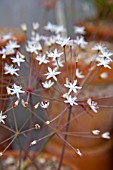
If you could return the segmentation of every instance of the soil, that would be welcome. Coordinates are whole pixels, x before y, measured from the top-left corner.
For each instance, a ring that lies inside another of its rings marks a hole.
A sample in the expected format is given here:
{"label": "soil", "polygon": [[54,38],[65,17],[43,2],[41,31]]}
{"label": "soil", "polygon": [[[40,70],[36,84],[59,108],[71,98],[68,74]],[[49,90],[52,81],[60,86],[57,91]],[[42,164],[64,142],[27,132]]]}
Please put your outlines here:
{"label": "soil", "polygon": [[[51,158],[46,155],[45,157],[45,155],[41,156],[43,155],[36,157],[35,162],[33,159],[33,162],[28,159],[24,160],[26,161],[21,161],[21,165],[20,169],[19,168],[19,159],[17,159],[17,158],[13,156],[9,156],[4,158],[0,160],[0,170],[17,170],[17,169],[19,170],[57,170],[58,168],[59,162],[56,158],[55,156],[51,157]],[[61,169],[62,170],[73,170],[67,166],[68,165],[63,165]]]}

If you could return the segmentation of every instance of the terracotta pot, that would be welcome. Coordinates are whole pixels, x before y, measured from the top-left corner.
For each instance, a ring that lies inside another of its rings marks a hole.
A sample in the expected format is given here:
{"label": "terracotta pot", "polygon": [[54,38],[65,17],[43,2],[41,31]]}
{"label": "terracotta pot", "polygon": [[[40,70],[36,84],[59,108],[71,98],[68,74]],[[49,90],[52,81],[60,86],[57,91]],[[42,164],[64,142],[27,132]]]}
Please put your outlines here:
{"label": "terracotta pot", "polygon": [[91,21],[93,22],[89,22],[85,21],[87,22],[80,22],[75,25],[84,26],[86,29],[86,39],[91,41],[92,40],[97,40],[112,42],[113,40],[113,35],[112,28],[113,30],[113,25],[109,24],[110,23],[106,24],[108,23],[104,24],[100,23],[93,21],[95,22]]}
{"label": "terracotta pot", "polygon": [[[36,165],[36,160],[39,160],[37,159],[44,161],[44,158],[46,162],[48,159],[49,159],[53,161],[53,162],[56,161],[57,161],[58,164],[59,160],[59,156],[53,155],[50,153],[44,151],[39,154],[33,153],[34,152],[29,152],[26,159],[23,161],[23,165],[21,166],[21,170],[25,170],[26,169],[31,165],[32,165],[32,161],[31,161],[32,159],[35,163]],[[10,157],[13,157],[19,159],[20,153],[18,151],[10,150],[5,152],[3,157],[2,158],[2,159]],[[78,168],[77,168],[67,159],[63,161],[63,166],[65,166],[69,168],[69,170],[78,170]],[[35,160],[34,158],[35,156]],[[33,167],[35,167],[34,165]]]}
{"label": "terracotta pot", "polygon": [[[112,160],[113,154],[113,138],[112,140],[106,141],[98,145],[91,147],[81,148],[80,150],[83,155],[81,157],[74,152],[73,150],[68,147],[66,147],[64,159],[68,159],[67,158],[75,165],[75,169],[76,167],[80,170],[90,170],[88,169],[95,170],[101,170],[99,169],[106,170],[112,170],[113,168],[113,164]],[[60,155],[61,154],[62,146],[61,144],[50,141],[48,144],[46,148],[48,152],[55,153],[56,155]],[[77,147],[78,146],[74,147],[77,148]],[[83,138],[82,140],[84,140]]]}
{"label": "terracotta pot", "polygon": [[[25,41],[26,37],[24,33],[24,31],[23,33],[20,29],[11,27],[7,28],[9,27],[0,27],[0,47],[4,47],[9,40],[16,41],[19,43],[17,44],[21,44]],[[7,34],[11,34],[11,37],[9,39],[3,40],[4,39],[2,37]]]}

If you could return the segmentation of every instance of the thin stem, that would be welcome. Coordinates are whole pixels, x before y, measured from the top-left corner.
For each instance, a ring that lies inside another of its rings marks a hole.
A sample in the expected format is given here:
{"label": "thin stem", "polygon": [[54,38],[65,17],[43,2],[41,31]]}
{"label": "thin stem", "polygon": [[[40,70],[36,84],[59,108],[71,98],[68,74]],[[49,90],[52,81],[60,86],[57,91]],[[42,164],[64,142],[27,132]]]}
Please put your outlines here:
{"label": "thin stem", "polygon": [[[47,135],[46,137],[49,136],[48,139],[44,142],[45,143],[40,146],[40,149],[38,150],[38,154],[42,151],[50,140],[54,137],[55,133],[51,133],[51,135],[49,134],[49,135]],[[42,139],[44,139],[43,137]],[[50,135],[50,136],[49,135]]]}
{"label": "thin stem", "polygon": [[[29,148],[29,142],[31,138],[32,134],[30,130],[27,136],[28,138],[27,137],[26,150],[30,149]],[[31,108],[32,112],[34,111],[33,106],[32,96],[31,93],[29,97],[29,101]],[[34,122],[33,117],[33,115],[31,113],[31,118],[29,128],[31,128],[32,127]],[[26,154],[25,157],[26,159]]]}
{"label": "thin stem", "polygon": [[7,126],[3,124],[0,124],[0,126],[1,126],[6,129],[14,133],[15,133],[15,130],[14,130]]}
{"label": "thin stem", "polygon": [[67,78],[68,76],[69,78],[68,66],[67,61],[66,50],[66,46],[63,47],[64,56],[66,67]]}
{"label": "thin stem", "polygon": [[15,135],[14,137],[6,147],[3,151],[2,153],[3,153],[9,148],[16,138],[18,136]]}
{"label": "thin stem", "polygon": [[[62,151],[59,164],[58,170],[62,169],[61,168],[64,156],[66,144],[67,140],[68,134],[65,134],[64,139],[63,148],[62,146]],[[68,132],[70,123],[71,113],[72,107],[70,106],[68,115],[67,122],[68,122],[66,126],[66,131],[64,132]]]}
{"label": "thin stem", "polygon": [[[46,23],[48,14],[48,10],[44,9],[46,10],[43,10],[42,19],[41,27],[42,29]],[[41,33],[43,35],[45,35],[45,30],[43,28]]]}
{"label": "thin stem", "polygon": [[14,110],[14,109],[13,107],[12,112],[13,118],[16,131],[18,131],[18,127],[16,118]]}
{"label": "thin stem", "polygon": [[35,140],[37,144],[40,140],[41,141],[44,139],[49,137],[50,139],[52,135],[53,136],[55,133],[56,132],[51,132],[51,133],[46,135],[42,137],[37,140]]}
{"label": "thin stem", "polygon": [[25,126],[30,120],[31,119],[31,115],[29,115],[29,116],[23,124],[19,130],[21,132]]}
{"label": "thin stem", "polygon": [[20,149],[19,148],[20,153],[19,162],[18,170],[21,170],[21,166],[22,158],[22,145],[20,140],[18,136],[18,145]]}
{"label": "thin stem", "polygon": [[1,142],[0,141],[0,145],[10,140],[10,139],[14,138],[15,135],[12,136],[6,139]]}

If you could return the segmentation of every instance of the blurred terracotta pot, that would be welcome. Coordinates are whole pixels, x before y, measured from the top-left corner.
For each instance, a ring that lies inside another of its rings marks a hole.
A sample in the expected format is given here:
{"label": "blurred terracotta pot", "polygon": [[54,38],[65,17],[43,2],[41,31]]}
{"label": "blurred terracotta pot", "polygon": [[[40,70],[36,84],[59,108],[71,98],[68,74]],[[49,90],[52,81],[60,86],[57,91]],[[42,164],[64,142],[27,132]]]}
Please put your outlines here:
{"label": "blurred terracotta pot", "polygon": [[111,24],[104,24],[100,23],[99,25],[99,23],[94,21],[95,22],[81,22],[77,23],[77,25],[82,26],[84,26],[86,30],[86,39],[92,41],[92,40],[95,41],[93,40],[98,41],[96,40],[100,41],[104,41],[113,42],[113,31],[112,33],[113,25]]}
{"label": "blurred terracotta pot", "polygon": [[[113,154],[113,139],[106,141],[106,140],[102,143],[92,147],[93,146],[79,149],[83,155],[81,156],[77,155],[73,150],[68,147],[66,147],[64,159],[68,159],[71,163],[75,165],[75,169],[76,167],[80,170],[90,170],[88,169],[95,170],[101,170],[99,169],[106,170],[112,170],[113,168],[113,164],[112,160]],[[48,152],[55,153],[56,155],[60,155],[61,153],[62,148],[63,144],[59,144],[58,142],[50,141],[47,146],[46,148]],[[77,147],[76,145],[75,150]]]}

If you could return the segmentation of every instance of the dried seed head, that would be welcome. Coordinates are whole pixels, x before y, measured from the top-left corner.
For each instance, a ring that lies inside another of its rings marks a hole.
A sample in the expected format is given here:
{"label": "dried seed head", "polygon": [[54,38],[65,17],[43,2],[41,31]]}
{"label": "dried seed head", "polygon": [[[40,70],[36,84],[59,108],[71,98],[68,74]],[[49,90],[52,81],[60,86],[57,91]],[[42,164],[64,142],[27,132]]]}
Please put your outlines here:
{"label": "dried seed head", "polygon": [[37,31],[37,30],[39,27],[39,23],[37,22],[33,22],[32,26],[33,24],[33,30]]}
{"label": "dried seed head", "polygon": [[8,87],[6,87],[7,93],[9,95],[11,95],[11,89]]}
{"label": "dried seed head", "polygon": [[106,132],[102,134],[101,137],[105,139],[110,139],[111,137],[110,136],[110,132]]}
{"label": "dried seed head", "polygon": [[40,129],[40,125],[39,124],[35,124],[35,129],[37,129],[35,130]]}
{"label": "dried seed head", "polygon": [[66,93],[62,95],[63,98],[67,98],[65,97],[69,94],[67,93]]}
{"label": "dried seed head", "polygon": [[48,121],[45,122],[48,126],[50,123],[49,119]]}
{"label": "dried seed head", "polygon": [[4,155],[2,154],[4,153],[0,152],[0,157]]}
{"label": "dried seed head", "polygon": [[28,102],[25,102],[22,98],[21,104],[22,102],[23,107],[27,108],[28,106]]}
{"label": "dried seed head", "polygon": [[6,58],[6,54],[5,53],[2,55],[2,59],[5,59]]}
{"label": "dried seed head", "polygon": [[32,38],[33,36],[34,38],[36,34],[35,31],[31,31]]}
{"label": "dried seed head", "polygon": [[76,153],[80,156],[82,156],[82,154],[79,149],[76,149]]}
{"label": "dried seed head", "polygon": [[92,133],[94,135],[99,135],[100,133],[100,131],[98,130],[93,130]]}
{"label": "dried seed head", "polygon": [[107,72],[103,72],[100,76],[100,78],[105,79],[109,78],[108,77],[108,73]]}
{"label": "dried seed head", "polygon": [[31,142],[30,145],[31,146],[36,144],[38,142],[35,140]]}
{"label": "dried seed head", "polygon": [[27,32],[27,26],[24,22],[22,25],[21,23],[21,29],[25,32]]}
{"label": "dried seed head", "polygon": [[18,99],[15,103],[14,101],[13,107],[16,108],[18,106],[20,99]]}
{"label": "dried seed head", "polygon": [[23,59],[27,58],[24,56],[26,55],[24,55],[18,51],[17,54]]}
{"label": "dried seed head", "polygon": [[34,109],[37,109],[38,108],[40,103],[37,103],[34,107]]}

